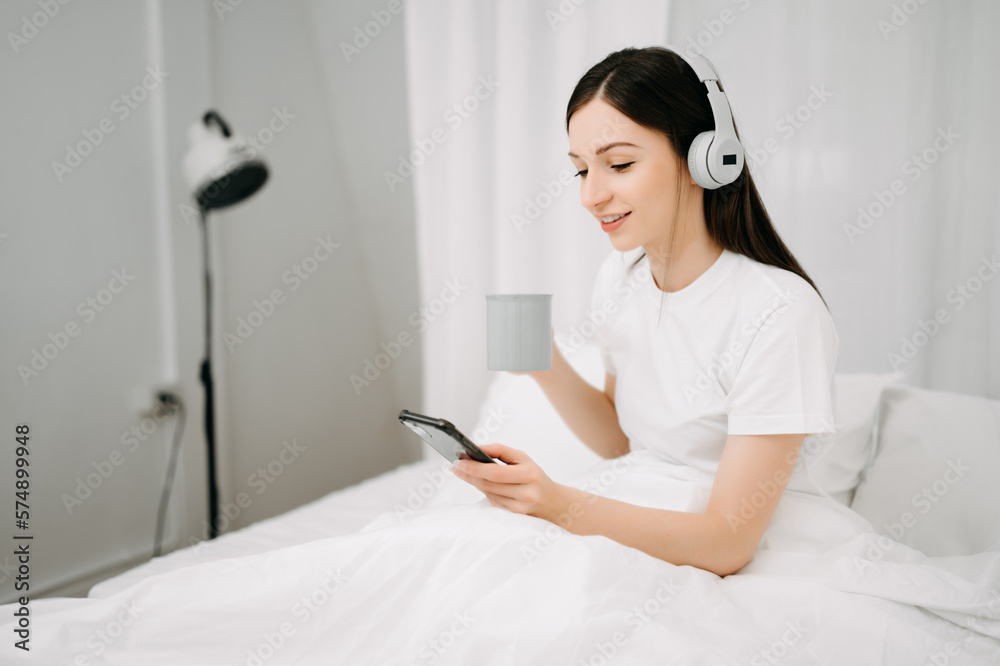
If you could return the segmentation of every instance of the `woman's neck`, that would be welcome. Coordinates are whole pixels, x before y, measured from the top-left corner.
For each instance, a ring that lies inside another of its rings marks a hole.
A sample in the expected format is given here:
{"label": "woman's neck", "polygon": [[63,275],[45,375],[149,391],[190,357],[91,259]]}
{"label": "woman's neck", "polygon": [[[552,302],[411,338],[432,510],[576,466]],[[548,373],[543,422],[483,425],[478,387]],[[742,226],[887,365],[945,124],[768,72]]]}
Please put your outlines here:
{"label": "woman's neck", "polygon": [[659,289],[668,293],[676,292],[688,286],[712,266],[722,254],[723,248],[713,241],[702,224],[699,234],[693,237],[679,240],[675,249],[675,260],[671,262],[665,252],[649,248],[645,248],[654,282]]}

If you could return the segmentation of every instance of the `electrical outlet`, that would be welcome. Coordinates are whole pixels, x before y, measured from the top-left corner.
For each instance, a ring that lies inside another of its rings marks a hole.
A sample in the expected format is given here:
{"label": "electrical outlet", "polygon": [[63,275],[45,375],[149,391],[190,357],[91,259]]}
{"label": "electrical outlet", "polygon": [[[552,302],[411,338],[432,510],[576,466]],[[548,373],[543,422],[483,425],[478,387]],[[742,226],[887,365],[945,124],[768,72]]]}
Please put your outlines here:
{"label": "electrical outlet", "polygon": [[141,418],[153,418],[162,417],[171,410],[170,399],[179,400],[179,392],[178,387],[165,385],[154,387],[151,393],[145,395],[141,401],[137,406],[137,410]]}

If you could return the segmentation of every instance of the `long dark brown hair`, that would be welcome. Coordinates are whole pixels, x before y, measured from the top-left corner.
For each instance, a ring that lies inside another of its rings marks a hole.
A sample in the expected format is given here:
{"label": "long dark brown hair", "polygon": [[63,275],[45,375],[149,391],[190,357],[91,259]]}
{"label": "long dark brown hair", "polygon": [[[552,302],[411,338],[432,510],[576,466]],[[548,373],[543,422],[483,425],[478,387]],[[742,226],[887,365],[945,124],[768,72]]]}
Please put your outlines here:
{"label": "long dark brown hair", "polygon": [[[680,173],[687,173],[687,153],[697,134],[714,129],[714,120],[705,85],[686,61],[675,52],[663,47],[654,46],[640,49],[630,47],[614,52],[588,70],[575,87],[568,103],[566,115],[566,128],[568,133],[570,119],[575,112],[594,99],[601,99],[638,124],[664,133],[679,158]],[[745,164],[740,176],[733,183],[713,190],[704,189],[703,201],[708,235],[721,247],[763,263],[794,272],[820,292],[778,235],[765,208],[749,172],[749,164]],[[680,208],[681,179],[677,178],[677,212]],[[676,216],[669,235],[672,251]],[[628,270],[633,268],[646,256],[644,251]]]}

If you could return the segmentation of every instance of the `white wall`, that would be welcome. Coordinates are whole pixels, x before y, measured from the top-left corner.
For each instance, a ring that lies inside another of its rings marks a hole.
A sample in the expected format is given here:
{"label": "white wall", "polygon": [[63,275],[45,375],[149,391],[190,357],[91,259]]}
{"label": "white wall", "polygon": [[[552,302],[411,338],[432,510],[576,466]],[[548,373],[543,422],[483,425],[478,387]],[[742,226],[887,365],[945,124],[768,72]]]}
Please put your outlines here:
{"label": "white wall", "polygon": [[[221,499],[233,509],[238,492],[252,499],[227,528],[231,530],[281,512],[416,458],[420,448],[394,418],[400,409],[420,406],[420,355],[411,347],[358,396],[349,381],[418,308],[411,191],[386,198],[380,174],[407,145],[401,16],[352,64],[323,58],[324,43],[349,33],[375,3],[323,9],[324,4],[245,2],[220,17],[209,1],[150,2],[69,3],[17,49],[0,45],[0,77],[9,96],[0,113],[7,140],[0,158],[0,302],[4,316],[0,338],[0,429],[11,445],[16,423],[31,424],[31,532],[35,535],[31,582],[33,595],[85,593],[90,583],[149,557],[173,424],[161,423],[134,452],[121,435],[137,426],[156,386],[173,386],[189,406],[165,550],[187,545],[206,533],[202,392],[197,377],[203,342],[200,240],[178,164],[187,147],[186,127],[209,107],[218,109],[238,133],[253,134],[268,126],[276,108],[294,115],[262,150],[272,175],[256,197],[210,218],[215,269],[215,345]],[[232,354],[220,338],[276,288],[287,298]],[[51,166],[104,118],[115,127],[78,166],[59,181]],[[26,386],[17,370],[71,321],[80,331]],[[295,291],[281,276],[314,250],[318,236],[341,246]],[[115,99],[141,82],[151,64],[168,74],[124,119],[111,107]],[[98,294],[123,267],[136,277],[91,321],[76,304]],[[16,34],[41,9],[35,1],[0,4],[0,26]],[[70,514],[61,498],[98,467],[112,472]],[[13,453],[4,445],[0,467],[0,497],[13,501]],[[9,566],[0,554],[0,604],[14,596]],[[284,440],[305,448],[297,457],[278,465]],[[0,515],[3,539],[15,531],[10,511]],[[281,475],[251,477],[269,465]]]}
{"label": "white wall", "polygon": [[[220,261],[226,267],[219,330],[235,334],[238,320],[275,289],[281,289],[288,300],[243,345],[217,348],[226,366],[228,446],[223,454],[229,474],[224,484],[230,497],[243,490],[254,497],[259,484],[250,476],[278,456],[284,440],[295,438],[307,448],[308,461],[291,465],[267,490],[269,505],[249,518],[273,515],[301,502],[301,486],[328,489],[384,470],[388,460],[398,460],[419,449],[394,418],[398,411],[416,400],[419,355],[411,351],[397,359],[384,375],[357,395],[349,376],[364,373],[364,359],[379,353],[378,342],[394,337],[408,313],[416,309],[415,256],[407,241],[412,237],[412,199],[405,193],[389,199],[380,192],[382,167],[407,141],[402,58],[402,24],[392,26],[349,70],[330,60],[322,49],[349,35],[350,12],[334,6],[316,16],[299,3],[244,3],[220,19],[213,11],[210,22],[214,54],[214,101],[244,133],[255,133],[269,125],[276,109],[294,116],[262,151],[274,174],[258,197],[215,219]],[[284,280],[282,276],[314,251],[319,236],[340,244],[331,259],[320,263],[307,281]],[[351,443],[334,453],[329,448],[336,442]]]}

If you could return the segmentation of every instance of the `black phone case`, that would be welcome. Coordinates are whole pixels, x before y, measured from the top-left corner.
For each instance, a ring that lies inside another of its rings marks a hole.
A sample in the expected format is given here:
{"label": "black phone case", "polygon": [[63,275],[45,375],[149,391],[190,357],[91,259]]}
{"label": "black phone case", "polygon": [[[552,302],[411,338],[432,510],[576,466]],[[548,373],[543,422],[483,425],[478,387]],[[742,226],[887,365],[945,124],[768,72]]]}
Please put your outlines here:
{"label": "black phone case", "polygon": [[401,422],[413,431],[448,460],[453,462],[463,457],[471,458],[480,462],[498,464],[449,422],[443,419],[437,419],[403,409],[398,417]]}

